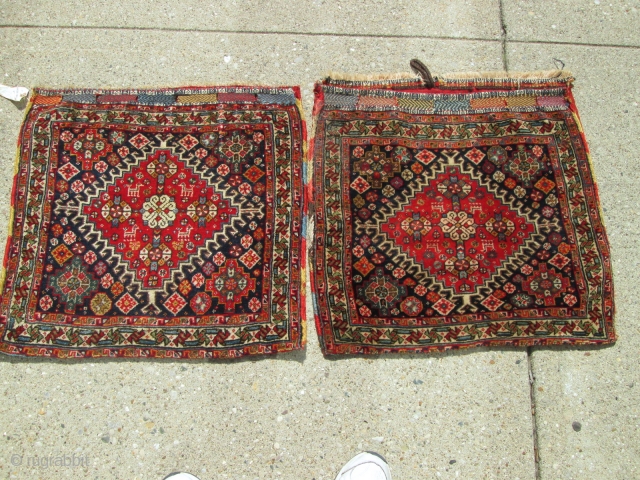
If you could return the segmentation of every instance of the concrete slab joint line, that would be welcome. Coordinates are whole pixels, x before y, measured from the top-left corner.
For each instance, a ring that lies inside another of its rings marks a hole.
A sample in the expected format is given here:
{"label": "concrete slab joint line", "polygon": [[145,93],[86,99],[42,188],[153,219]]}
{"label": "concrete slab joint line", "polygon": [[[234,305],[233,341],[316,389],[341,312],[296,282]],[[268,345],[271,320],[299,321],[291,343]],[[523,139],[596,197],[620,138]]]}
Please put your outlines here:
{"label": "concrete slab joint line", "polygon": [[475,36],[462,36],[409,34],[393,33],[389,34],[379,33],[366,33],[321,32],[286,30],[278,31],[256,30],[201,29],[190,29],[166,27],[161,28],[136,26],[137,27],[115,26],[106,27],[94,26],[53,26],[33,24],[26,25],[12,24],[0,25],[0,29],[24,29],[51,30],[128,31],[137,32],[204,33],[239,35],[277,36],[284,35],[307,37],[323,37],[357,38],[419,39],[490,42],[500,42],[499,38]]}
{"label": "concrete slab joint line", "polygon": [[[0,29],[50,30],[103,31],[120,31],[143,32],[204,33],[238,35],[256,35],[273,36],[286,35],[304,37],[322,37],[326,38],[337,37],[341,38],[402,39],[429,40],[466,41],[497,43],[503,43],[502,30],[499,38],[476,36],[465,36],[406,34],[383,34],[331,32],[319,32],[287,30],[278,31],[250,30],[243,31],[224,29],[197,29],[146,27],[137,26],[131,27],[111,26],[107,27],[93,26],[55,26],[35,24],[6,24],[0,25]],[[586,42],[539,39],[524,40],[512,37],[508,41],[514,44],[566,45],[572,45],[588,47],[596,47],[630,49],[640,50],[640,45],[630,45],[618,43]]]}

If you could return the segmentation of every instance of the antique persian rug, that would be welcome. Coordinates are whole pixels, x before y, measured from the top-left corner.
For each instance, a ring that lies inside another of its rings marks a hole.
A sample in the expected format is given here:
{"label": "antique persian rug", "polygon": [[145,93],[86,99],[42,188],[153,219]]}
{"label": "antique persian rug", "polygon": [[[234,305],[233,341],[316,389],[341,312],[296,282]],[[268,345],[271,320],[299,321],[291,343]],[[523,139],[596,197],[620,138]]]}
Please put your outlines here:
{"label": "antique persian rug", "polygon": [[487,74],[478,78],[452,77],[366,81],[328,79],[317,86],[314,113],[316,128],[313,142],[315,231],[312,274],[317,328],[325,354],[367,354],[393,352],[422,352],[479,346],[582,344],[601,344],[615,342],[613,323],[614,310],[610,255],[586,144],[571,91],[572,77],[555,71],[552,78],[541,74],[504,78]]}
{"label": "antique persian rug", "polygon": [[281,352],[302,348],[304,341],[304,304],[302,270],[305,262],[302,229],[302,168],[305,128],[300,115],[299,88],[218,87],[115,91],[95,90],[35,90],[21,133],[12,202],[14,211],[4,263],[5,272],[0,321],[0,351],[8,354],[61,357],[160,357],[183,358],[226,357]]}

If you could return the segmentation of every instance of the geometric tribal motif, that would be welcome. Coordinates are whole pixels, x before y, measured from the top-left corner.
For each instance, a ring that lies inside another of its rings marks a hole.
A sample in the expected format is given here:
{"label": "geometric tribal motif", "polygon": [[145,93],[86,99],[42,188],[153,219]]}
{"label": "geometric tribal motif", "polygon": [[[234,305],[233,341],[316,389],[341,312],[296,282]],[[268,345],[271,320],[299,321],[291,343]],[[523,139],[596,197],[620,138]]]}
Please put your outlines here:
{"label": "geometric tribal motif", "polygon": [[313,280],[317,328],[325,354],[361,354],[391,352],[421,352],[478,346],[612,343],[615,339],[610,255],[586,148],[570,90],[571,77],[556,79],[439,80],[435,89],[426,92],[420,81],[354,82],[330,80],[316,87],[316,123],[314,159],[315,236]]}
{"label": "geometric tribal motif", "polygon": [[302,231],[302,195],[303,125],[297,105],[299,90],[291,88],[214,88],[144,91],[37,91],[21,133],[19,166],[14,189],[14,218],[5,261],[6,271],[0,321],[0,351],[11,354],[66,357],[114,356],[187,358],[226,357],[287,351],[303,347],[304,299],[300,281],[304,258]]}

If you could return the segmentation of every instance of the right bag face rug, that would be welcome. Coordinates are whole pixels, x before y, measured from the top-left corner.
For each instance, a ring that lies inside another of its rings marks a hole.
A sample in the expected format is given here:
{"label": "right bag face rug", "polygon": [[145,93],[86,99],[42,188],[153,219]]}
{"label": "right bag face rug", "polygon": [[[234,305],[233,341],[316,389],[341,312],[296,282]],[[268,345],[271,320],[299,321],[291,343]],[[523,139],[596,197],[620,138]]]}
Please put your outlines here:
{"label": "right bag face rug", "polygon": [[312,275],[317,326],[324,354],[367,354],[401,352],[423,352],[480,346],[513,346],[614,343],[613,319],[614,307],[610,255],[588,151],[571,91],[572,78],[564,72],[545,72],[502,78],[494,74],[454,77],[365,81],[328,79],[317,85],[314,112],[316,130],[313,142],[315,234]]}

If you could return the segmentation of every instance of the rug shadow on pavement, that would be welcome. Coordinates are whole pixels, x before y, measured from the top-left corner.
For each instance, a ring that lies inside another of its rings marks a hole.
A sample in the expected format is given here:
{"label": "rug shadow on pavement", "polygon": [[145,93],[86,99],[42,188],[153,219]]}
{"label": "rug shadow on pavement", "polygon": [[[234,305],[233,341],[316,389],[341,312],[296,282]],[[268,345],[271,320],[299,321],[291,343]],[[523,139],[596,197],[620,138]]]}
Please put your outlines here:
{"label": "rug shadow on pavement", "polygon": [[47,363],[64,364],[112,363],[116,364],[123,363],[159,363],[157,364],[170,363],[184,365],[221,364],[244,363],[250,362],[251,363],[263,361],[271,359],[272,360],[295,362],[303,364],[306,358],[306,349],[275,354],[255,355],[246,356],[235,358],[220,358],[212,359],[208,358],[190,359],[157,358],[151,357],[126,358],[122,357],[113,358],[111,357],[87,358],[70,358],[66,359],[51,357],[30,357],[16,356],[0,354],[0,362],[5,363],[26,363],[43,364]]}
{"label": "rug shadow on pavement", "polygon": [[429,360],[442,359],[452,357],[458,357],[483,353],[515,353],[520,352],[524,354],[533,353],[540,351],[573,352],[595,352],[611,348],[616,344],[605,344],[603,345],[551,345],[523,347],[477,347],[465,349],[450,350],[438,352],[432,352],[427,354],[421,353],[382,354],[374,355],[333,355],[324,357],[330,361],[338,361],[359,358],[363,360],[380,360],[401,361],[405,359],[418,359]]}

